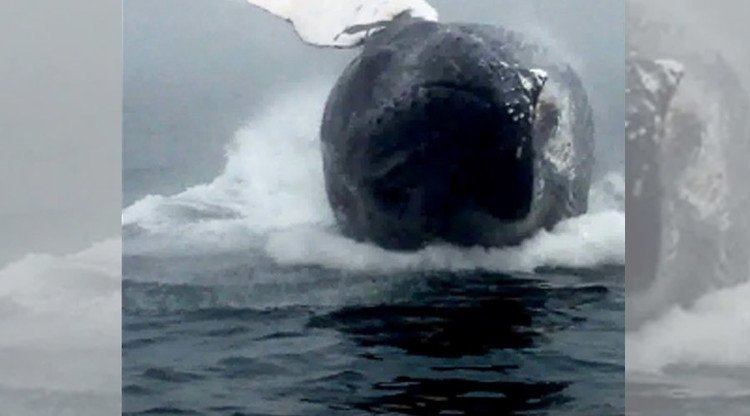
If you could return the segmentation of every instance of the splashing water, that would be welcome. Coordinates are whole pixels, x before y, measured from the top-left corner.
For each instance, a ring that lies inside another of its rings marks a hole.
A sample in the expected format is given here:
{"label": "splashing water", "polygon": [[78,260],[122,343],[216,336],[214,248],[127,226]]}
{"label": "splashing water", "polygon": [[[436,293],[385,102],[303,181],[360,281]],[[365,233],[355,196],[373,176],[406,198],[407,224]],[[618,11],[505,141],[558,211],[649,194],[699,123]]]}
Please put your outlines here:
{"label": "splashing water", "polygon": [[6,410],[14,414],[93,414],[111,413],[119,410],[121,383],[120,360],[121,348],[121,240],[113,239],[96,244],[82,252],[60,257],[43,254],[30,254],[0,270],[0,334],[0,397]]}
{"label": "splashing water", "polygon": [[228,149],[225,171],[211,183],[193,187],[175,196],[148,196],[123,210],[124,235],[134,238],[124,248],[131,254],[163,250],[207,252],[244,248],[259,251],[281,265],[315,265],[338,269],[369,271],[448,270],[531,271],[539,267],[593,267],[601,264],[624,264],[624,214],[622,174],[608,174],[592,188],[590,213],[561,223],[551,231],[542,231],[518,247],[498,249],[464,248],[436,244],[412,253],[390,252],[369,244],[354,242],[337,233],[325,193],[317,130],[323,107],[331,82],[318,82],[301,86],[266,106],[266,111],[237,133],[233,145]]}

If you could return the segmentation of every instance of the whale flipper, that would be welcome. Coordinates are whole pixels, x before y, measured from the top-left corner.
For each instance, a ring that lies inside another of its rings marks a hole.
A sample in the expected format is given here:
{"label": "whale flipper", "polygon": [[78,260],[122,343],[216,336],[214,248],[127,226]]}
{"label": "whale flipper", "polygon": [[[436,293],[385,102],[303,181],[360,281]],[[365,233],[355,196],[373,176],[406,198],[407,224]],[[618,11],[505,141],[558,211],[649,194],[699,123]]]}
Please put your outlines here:
{"label": "whale flipper", "polygon": [[359,46],[371,35],[382,29],[386,24],[399,16],[405,15],[429,21],[438,21],[438,12],[424,0],[306,0],[246,0],[251,4],[261,8],[292,23],[297,33],[304,42],[317,46],[344,48]]}

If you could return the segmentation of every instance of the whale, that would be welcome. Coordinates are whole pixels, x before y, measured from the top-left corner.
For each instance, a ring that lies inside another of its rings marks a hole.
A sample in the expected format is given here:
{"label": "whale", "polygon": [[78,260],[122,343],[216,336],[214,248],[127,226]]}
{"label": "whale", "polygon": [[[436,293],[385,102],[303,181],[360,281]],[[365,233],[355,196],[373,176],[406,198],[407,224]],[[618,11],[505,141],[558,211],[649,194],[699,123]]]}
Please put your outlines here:
{"label": "whale", "polygon": [[[591,113],[581,82],[570,67],[557,65],[532,45],[525,43],[517,34],[494,27],[468,24],[443,24],[403,16],[367,40],[360,55],[346,68],[328,97],[320,130],[327,194],[338,223],[345,235],[392,249],[415,249],[436,241],[460,245],[501,246],[517,244],[542,228],[550,228],[563,219],[586,212],[593,156],[593,129]],[[568,107],[551,95],[547,101],[539,99],[546,83],[552,81]]]}
{"label": "whale", "polygon": [[521,34],[496,26],[465,23],[441,23],[426,3],[414,0],[392,6],[385,15],[362,16],[362,9],[343,2],[338,16],[349,16],[354,21],[334,35],[321,33],[311,24],[300,24],[300,12],[283,9],[282,2],[250,1],[294,23],[301,37],[316,45],[360,47],[360,51],[339,77],[327,99],[320,126],[320,136],[326,194],[340,232],[351,238],[395,250],[414,250],[433,243],[493,247],[515,245],[542,229],[552,229],[560,220],[586,213],[593,164],[594,134],[592,110],[584,87],[576,71],[557,54],[525,39]]}

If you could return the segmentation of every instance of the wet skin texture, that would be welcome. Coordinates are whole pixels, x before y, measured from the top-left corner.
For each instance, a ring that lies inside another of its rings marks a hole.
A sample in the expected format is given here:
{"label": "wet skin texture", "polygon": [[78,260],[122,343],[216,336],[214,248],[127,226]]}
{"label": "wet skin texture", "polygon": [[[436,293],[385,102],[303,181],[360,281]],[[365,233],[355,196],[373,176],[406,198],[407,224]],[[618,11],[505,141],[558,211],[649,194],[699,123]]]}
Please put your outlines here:
{"label": "wet skin texture", "polygon": [[[348,66],[329,96],[321,128],[327,194],[341,229],[346,235],[393,249],[415,249],[431,242],[442,241],[462,245],[500,246],[517,243],[542,227],[550,227],[563,218],[586,211],[593,144],[590,110],[578,78],[568,68],[560,69],[542,60],[534,47],[525,45],[517,35],[488,26],[433,23],[406,18],[397,20],[367,41],[361,54]],[[566,180],[555,174],[541,156],[548,140],[556,133],[561,111],[554,103],[539,101],[546,77],[531,69],[541,67],[559,84],[574,91],[575,108],[584,109],[573,116],[580,162],[574,165],[576,180]]]}

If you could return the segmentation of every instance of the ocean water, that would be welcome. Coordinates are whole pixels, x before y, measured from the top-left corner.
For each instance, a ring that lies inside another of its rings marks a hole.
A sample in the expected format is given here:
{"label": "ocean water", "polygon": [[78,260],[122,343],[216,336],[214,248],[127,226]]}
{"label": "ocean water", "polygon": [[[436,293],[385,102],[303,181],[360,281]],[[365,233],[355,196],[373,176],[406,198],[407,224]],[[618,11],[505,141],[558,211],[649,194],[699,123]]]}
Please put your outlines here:
{"label": "ocean water", "polygon": [[[313,268],[271,269],[264,273],[293,279],[280,287],[253,287],[253,275],[263,273],[245,264],[227,268],[230,258],[221,256],[204,261],[213,265],[211,272],[244,276],[249,282],[223,285],[171,284],[126,282],[123,352],[124,364],[124,414],[414,414],[586,414],[623,415],[623,375],[621,270],[604,268],[583,273],[556,273],[525,275],[482,272],[452,273],[349,274]],[[297,298],[312,297],[312,301],[301,300],[284,306],[257,307],[272,297],[287,299],[286,292],[297,292]],[[313,298],[332,297],[351,291],[359,292],[347,302],[315,302]],[[374,285],[372,280],[388,280]]]}
{"label": "ocean water", "polygon": [[486,414],[624,414],[624,223],[622,174],[613,173],[600,178],[592,192],[592,212],[534,237],[517,247],[502,249],[470,249],[435,245],[413,253],[391,252],[343,238],[335,230],[326,200],[316,131],[324,100],[332,80],[319,80],[281,91],[233,135],[222,171],[214,179],[170,195],[150,195],[135,199],[123,212],[123,413],[130,415],[182,414],[233,415]]}

